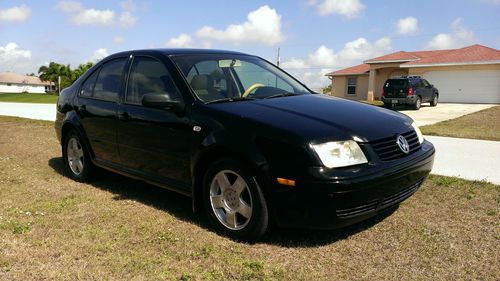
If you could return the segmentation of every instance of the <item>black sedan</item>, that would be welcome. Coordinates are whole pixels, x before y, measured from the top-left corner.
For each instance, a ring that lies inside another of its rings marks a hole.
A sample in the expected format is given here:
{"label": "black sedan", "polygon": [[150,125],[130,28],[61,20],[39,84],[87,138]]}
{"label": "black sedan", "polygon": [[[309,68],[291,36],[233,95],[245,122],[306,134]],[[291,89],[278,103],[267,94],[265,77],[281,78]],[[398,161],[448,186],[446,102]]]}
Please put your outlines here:
{"label": "black sedan", "polygon": [[103,59],[63,92],[58,99],[56,129],[68,175],[78,181],[91,181],[99,167],[109,170],[181,193],[192,198],[194,209],[205,211],[216,229],[234,238],[248,239],[263,236],[272,220],[282,227],[338,228],[366,219],[388,208],[395,206],[413,194],[432,170],[434,154],[433,145],[424,139],[419,129],[409,117],[389,110],[352,101],[316,94],[281,69],[258,57],[230,51],[157,49],[121,52]]}

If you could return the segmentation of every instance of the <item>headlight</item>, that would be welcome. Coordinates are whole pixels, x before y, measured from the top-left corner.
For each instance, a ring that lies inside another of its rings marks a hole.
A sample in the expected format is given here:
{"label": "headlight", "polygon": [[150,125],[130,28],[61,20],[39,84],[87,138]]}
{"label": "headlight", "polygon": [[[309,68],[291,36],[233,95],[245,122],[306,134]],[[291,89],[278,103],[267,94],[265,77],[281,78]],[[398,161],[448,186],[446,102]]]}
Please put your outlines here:
{"label": "headlight", "polygon": [[416,122],[412,122],[411,126],[412,126],[416,133],[417,134],[419,143],[422,144],[424,140],[423,134],[422,133],[418,127],[415,123]]}
{"label": "headlight", "polygon": [[318,156],[323,164],[325,166],[329,168],[343,167],[348,166],[366,163],[368,162],[364,154],[359,146],[356,142],[352,140],[335,142],[330,142],[319,144],[311,144],[311,146]]}

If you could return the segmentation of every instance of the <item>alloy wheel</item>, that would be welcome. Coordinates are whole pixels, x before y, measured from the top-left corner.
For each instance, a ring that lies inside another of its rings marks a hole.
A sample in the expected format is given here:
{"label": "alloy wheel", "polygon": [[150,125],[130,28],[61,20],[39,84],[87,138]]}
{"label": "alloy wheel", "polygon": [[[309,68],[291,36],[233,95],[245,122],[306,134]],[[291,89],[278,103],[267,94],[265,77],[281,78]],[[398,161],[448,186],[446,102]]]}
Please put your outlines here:
{"label": "alloy wheel", "polygon": [[242,176],[235,172],[230,170],[224,170],[217,173],[213,178],[210,185],[210,191],[209,193],[212,210],[219,222],[229,229],[234,230],[242,230],[249,222],[252,215],[252,198],[248,184]]}
{"label": "alloy wheel", "polygon": [[68,141],[67,146],[67,157],[68,165],[72,173],[76,175],[80,175],[82,172],[84,168],[84,155],[83,148],[79,140],[75,137],[71,137]]}

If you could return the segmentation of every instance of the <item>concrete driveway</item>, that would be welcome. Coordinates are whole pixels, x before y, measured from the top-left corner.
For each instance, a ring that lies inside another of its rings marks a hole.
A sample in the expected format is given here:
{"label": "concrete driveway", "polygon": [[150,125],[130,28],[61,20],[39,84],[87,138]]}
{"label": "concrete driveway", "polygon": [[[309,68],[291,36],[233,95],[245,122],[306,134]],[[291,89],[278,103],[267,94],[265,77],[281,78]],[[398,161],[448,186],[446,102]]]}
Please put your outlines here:
{"label": "concrete driveway", "polygon": [[409,116],[416,122],[418,126],[428,125],[447,120],[457,118],[461,116],[479,111],[485,109],[497,106],[497,104],[466,104],[444,103],[439,103],[436,107],[432,107],[428,105],[424,105],[418,110],[413,110],[406,108],[396,108],[396,110]]}
{"label": "concrete driveway", "polygon": [[20,117],[32,119],[42,120],[55,121],[56,117],[56,105],[54,104],[23,103],[0,102],[0,115]]}

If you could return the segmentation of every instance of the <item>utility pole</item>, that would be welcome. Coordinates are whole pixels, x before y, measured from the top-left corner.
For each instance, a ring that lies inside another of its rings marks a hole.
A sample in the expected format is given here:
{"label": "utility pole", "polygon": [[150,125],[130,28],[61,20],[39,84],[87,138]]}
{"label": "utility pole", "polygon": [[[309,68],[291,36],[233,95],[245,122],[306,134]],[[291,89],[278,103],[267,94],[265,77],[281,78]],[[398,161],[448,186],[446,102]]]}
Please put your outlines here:
{"label": "utility pole", "polygon": [[278,47],[277,50],[277,65],[279,68],[280,62],[280,47]]}

